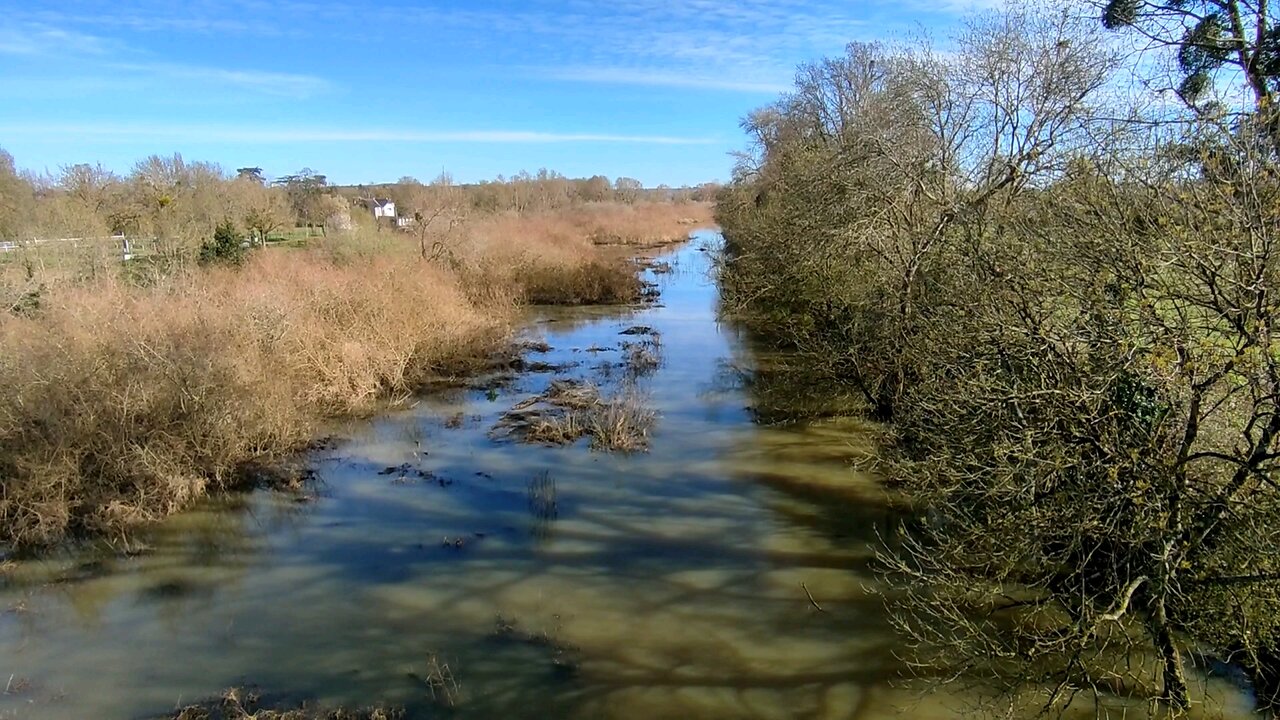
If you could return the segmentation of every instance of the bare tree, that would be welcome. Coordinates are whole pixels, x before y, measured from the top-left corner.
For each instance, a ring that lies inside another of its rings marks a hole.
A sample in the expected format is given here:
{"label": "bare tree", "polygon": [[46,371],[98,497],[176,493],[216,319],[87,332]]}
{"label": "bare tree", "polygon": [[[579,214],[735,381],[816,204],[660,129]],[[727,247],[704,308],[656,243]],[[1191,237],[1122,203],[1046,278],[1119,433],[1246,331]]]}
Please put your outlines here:
{"label": "bare tree", "polygon": [[417,184],[405,197],[406,209],[412,213],[413,223],[410,229],[418,243],[421,257],[430,260],[451,259],[461,226],[468,216],[469,205],[462,190],[454,184],[452,177],[446,173],[442,173],[428,185]]}
{"label": "bare tree", "polygon": [[[733,267],[725,276],[731,300],[776,308],[818,319],[814,324],[789,324],[787,340],[833,374],[851,379],[882,419],[891,417],[903,391],[917,371],[907,350],[930,309],[946,302],[947,289],[936,280],[949,272],[950,260],[940,248],[968,241],[958,224],[980,223],[993,204],[1009,202],[1028,188],[1051,180],[1074,149],[1087,142],[1092,97],[1102,86],[1115,64],[1094,28],[1064,14],[1009,10],[975,19],[958,39],[959,53],[944,63],[927,45],[909,54],[891,54],[876,45],[853,44],[844,57],[801,68],[795,92],[747,119],[746,128],[756,142],[756,154],[742,163],[737,194],[731,188],[722,218],[736,269],[763,281],[736,298]],[[787,243],[772,242],[780,232],[789,235]]]}
{"label": "bare tree", "polygon": [[626,177],[618,177],[614,184],[615,192],[618,198],[624,202],[631,204],[637,201],[643,188],[643,184],[637,179]]}
{"label": "bare tree", "polygon": [[226,179],[219,167],[211,163],[188,162],[176,154],[170,157],[152,156],[137,163],[130,178],[130,194],[141,230],[153,236],[155,256],[164,267],[179,269],[194,259],[198,246],[212,236],[215,228],[227,218],[226,197],[220,190]]}
{"label": "bare tree", "polygon": [[[1273,481],[1279,428],[1280,366],[1271,350],[1277,273],[1273,182],[1259,183],[1256,167],[1227,184],[1200,179],[1168,182],[1205,162],[1161,143],[1147,154],[1147,179],[1114,172],[1077,172],[1001,217],[1002,228],[986,234],[966,261],[972,280],[946,327],[933,328],[929,372],[916,380],[896,424],[902,453],[892,462],[894,475],[928,510],[926,519],[888,559],[912,591],[901,625],[924,652],[943,653],[966,673],[988,674],[1018,684],[1051,683],[1045,710],[1059,710],[1081,691],[1097,696],[1158,681],[1157,696],[1177,711],[1189,706],[1184,660],[1189,646],[1211,647],[1224,656],[1257,657],[1277,629],[1272,607],[1280,589],[1280,495]],[[1158,669],[1121,660],[1149,653],[1159,658]],[[1258,160],[1245,145],[1238,160],[1247,165]]]}
{"label": "bare tree", "polygon": [[294,215],[284,191],[279,188],[268,187],[252,178],[241,175],[231,182],[229,188],[235,196],[236,214],[243,226],[253,234],[255,239],[260,245],[264,245],[271,234],[291,226],[294,221]]}

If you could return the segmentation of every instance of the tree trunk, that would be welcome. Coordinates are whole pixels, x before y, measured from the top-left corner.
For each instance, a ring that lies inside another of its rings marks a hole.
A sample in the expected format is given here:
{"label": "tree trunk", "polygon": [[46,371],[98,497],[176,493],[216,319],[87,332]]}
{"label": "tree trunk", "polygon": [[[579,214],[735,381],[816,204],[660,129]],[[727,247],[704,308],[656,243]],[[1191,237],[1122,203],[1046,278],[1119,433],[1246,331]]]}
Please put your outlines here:
{"label": "tree trunk", "polygon": [[1160,653],[1163,665],[1163,700],[1174,710],[1183,711],[1189,708],[1188,688],[1181,654],[1167,620],[1164,598],[1155,598],[1151,603],[1150,629],[1157,648]]}
{"label": "tree trunk", "polygon": [[1161,632],[1160,648],[1164,664],[1163,677],[1164,695],[1170,706],[1178,710],[1186,710],[1189,706],[1188,689],[1180,652],[1166,627]]}

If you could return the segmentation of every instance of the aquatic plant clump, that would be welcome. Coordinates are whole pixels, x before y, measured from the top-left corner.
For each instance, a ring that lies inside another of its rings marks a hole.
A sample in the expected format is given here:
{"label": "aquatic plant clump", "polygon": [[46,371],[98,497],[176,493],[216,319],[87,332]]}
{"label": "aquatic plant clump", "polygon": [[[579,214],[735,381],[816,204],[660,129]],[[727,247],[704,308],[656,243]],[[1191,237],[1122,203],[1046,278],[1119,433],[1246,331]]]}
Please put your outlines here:
{"label": "aquatic plant clump", "polygon": [[426,663],[424,676],[414,676],[425,685],[432,703],[447,708],[454,708],[462,702],[462,689],[449,664],[441,659],[437,653],[429,653]]}
{"label": "aquatic plant clump", "polygon": [[623,353],[623,365],[630,377],[638,378],[653,374],[662,364],[662,349],[661,336],[656,331],[652,331],[647,336],[637,341],[623,341],[620,346]]}
{"label": "aquatic plant clump", "polygon": [[610,397],[603,396],[596,385],[568,379],[553,380],[546,391],[517,403],[498,420],[491,433],[495,438],[513,437],[523,442],[553,445],[569,445],[584,437],[591,437],[591,448],[610,451],[633,452],[647,449],[650,432],[657,415],[649,408],[641,395],[632,387],[623,388]]}

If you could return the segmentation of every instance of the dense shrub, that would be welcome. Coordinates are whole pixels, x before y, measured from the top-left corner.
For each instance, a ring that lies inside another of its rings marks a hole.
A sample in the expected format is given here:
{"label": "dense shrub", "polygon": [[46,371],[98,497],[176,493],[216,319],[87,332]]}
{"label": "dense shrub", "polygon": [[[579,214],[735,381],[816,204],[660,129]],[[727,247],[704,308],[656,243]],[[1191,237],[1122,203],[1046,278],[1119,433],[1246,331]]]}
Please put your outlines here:
{"label": "dense shrub", "polygon": [[240,235],[231,220],[225,220],[216,227],[211,239],[202,243],[199,249],[198,259],[201,265],[219,264],[230,265],[238,265],[243,261],[245,252]]}

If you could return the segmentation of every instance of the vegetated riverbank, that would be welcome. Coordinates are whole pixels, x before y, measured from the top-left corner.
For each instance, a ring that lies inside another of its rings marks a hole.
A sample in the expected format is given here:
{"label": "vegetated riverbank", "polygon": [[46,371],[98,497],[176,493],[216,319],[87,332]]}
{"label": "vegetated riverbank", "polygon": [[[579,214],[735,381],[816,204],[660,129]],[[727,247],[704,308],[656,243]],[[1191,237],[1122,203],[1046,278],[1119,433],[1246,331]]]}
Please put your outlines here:
{"label": "vegetated riverbank", "polygon": [[[1263,703],[1274,689],[1264,666],[1280,642],[1280,485],[1280,353],[1276,353],[1280,144],[1269,77],[1252,76],[1238,89],[1254,102],[1238,112],[1209,111],[1193,97],[1211,82],[1196,53],[1213,53],[1194,31],[1167,38],[1181,51],[1186,117],[1119,105],[1107,88],[1143,84],[1148,67],[1127,65],[1099,18],[1013,8],[974,18],[947,53],[853,44],[845,55],[800,69],[795,92],[747,118],[755,149],[723,196],[717,212],[727,240],[721,277],[727,304],[773,340],[796,350],[813,370],[862,394],[868,412],[890,423],[880,468],[928,514],[879,558],[897,587],[895,619],[918,666],[941,677],[988,684],[1052,713],[1078,702],[1107,704],[1141,696],[1177,714],[1189,708],[1188,675],[1204,654],[1248,667]],[[1110,3],[1105,26],[1168,30],[1140,4]],[[1235,30],[1242,48],[1269,19],[1246,13]],[[1242,74],[1262,72],[1244,60]]]}
{"label": "vegetated riverbank", "polygon": [[207,492],[270,479],[272,462],[308,443],[323,419],[369,412],[388,399],[404,398],[427,381],[474,371],[507,353],[518,306],[528,303],[623,303],[638,300],[642,289],[626,247],[605,252],[592,242],[602,229],[619,228],[616,235],[646,245],[658,237],[678,242],[706,215],[705,205],[683,204],[678,214],[656,205],[577,210],[574,219],[546,213],[489,216],[455,226],[439,240],[448,250],[424,257],[411,234],[368,228],[332,233],[302,249],[255,249],[239,266],[198,268],[191,264],[163,274],[148,273],[142,285],[120,272],[69,280],[64,268],[13,256],[4,271],[24,278],[39,292],[0,319],[0,544],[16,547],[45,546],[70,536],[114,534],[180,510]]}
{"label": "vegetated riverbank", "polygon": [[[333,439],[304,456],[317,477],[301,492],[222,493],[136,533],[124,544],[97,543],[15,564],[0,580],[0,678],[14,677],[12,694],[0,694],[0,713],[38,720],[151,718],[214,711],[224,687],[262,689],[252,713],[336,713],[338,708],[404,708],[406,718],[452,717],[461,720],[576,718],[832,718],[953,720],[972,716],[974,696],[958,685],[920,697],[921,686],[900,684],[900,641],[888,624],[871,564],[877,542],[895,532],[899,508],[875,477],[849,468],[874,454],[873,429],[828,395],[773,370],[784,360],[720,317],[703,247],[719,244],[709,232],[663,258],[674,270],[651,278],[662,285],[661,302],[639,306],[529,308],[530,353],[523,364],[461,385],[424,392],[406,407],[324,427]],[[646,453],[605,452],[588,437],[566,446],[513,436],[495,437],[515,410],[559,396],[563,382],[599,387],[604,398],[632,386],[655,417]],[[1220,676],[1194,688],[1198,718],[1248,719],[1249,698]],[[657,367],[632,358],[638,343],[661,336]],[[1126,717],[1144,717],[1145,702],[1130,700]],[[817,403],[825,418],[802,419]]]}

